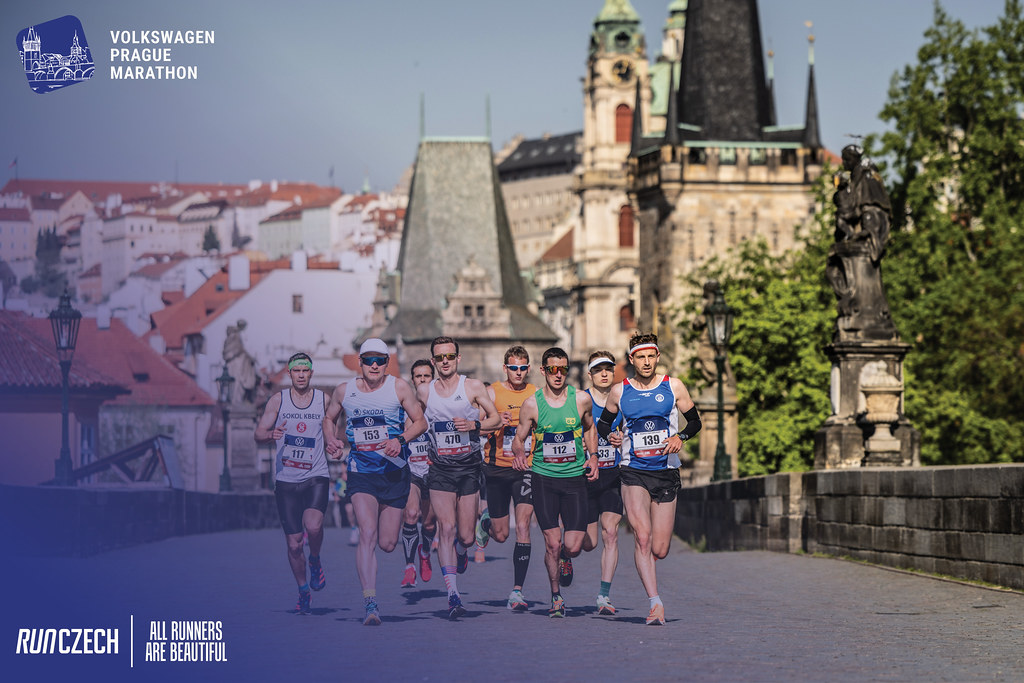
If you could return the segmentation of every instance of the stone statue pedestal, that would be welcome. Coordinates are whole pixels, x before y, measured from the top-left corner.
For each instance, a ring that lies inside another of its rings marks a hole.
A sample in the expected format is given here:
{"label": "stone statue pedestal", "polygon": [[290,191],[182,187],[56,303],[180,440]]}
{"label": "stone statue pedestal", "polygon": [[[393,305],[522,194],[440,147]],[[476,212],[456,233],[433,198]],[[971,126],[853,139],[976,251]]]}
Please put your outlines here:
{"label": "stone statue pedestal", "polygon": [[[905,416],[903,406],[903,379],[902,362],[911,345],[898,341],[857,341],[835,343],[825,348],[832,363],[831,390],[832,414],[815,435],[815,469],[831,469],[870,466],[916,466],[920,464],[920,435]],[[883,395],[891,401],[890,405],[878,409],[875,405],[876,397]],[[878,381],[887,376],[891,381]]]}
{"label": "stone statue pedestal", "polygon": [[229,455],[228,459],[232,490],[236,492],[260,491],[261,485],[259,455],[257,445],[253,438],[256,421],[256,409],[249,404],[233,404],[230,408],[228,429],[229,435]]}

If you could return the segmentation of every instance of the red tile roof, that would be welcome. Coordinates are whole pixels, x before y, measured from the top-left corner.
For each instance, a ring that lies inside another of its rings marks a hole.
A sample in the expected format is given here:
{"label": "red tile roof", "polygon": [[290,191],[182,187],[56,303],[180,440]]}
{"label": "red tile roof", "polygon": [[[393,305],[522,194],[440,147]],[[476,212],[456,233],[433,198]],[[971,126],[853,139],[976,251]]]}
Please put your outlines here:
{"label": "red tile roof", "polygon": [[[98,329],[96,319],[84,318],[81,323],[72,370],[107,378],[130,391],[109,401],[114,405],[192,406],[211,406],[216,402],[188,376],[173,366],[164,358],[131,332],[120,319],[112,319],[109,329]],[[51,333],[49,320],[24,316],[20,324],[37,337]],[[55,355],[51,354],[51,363],[59,385],[59,371]]]}
{"label": "red tile roof", "polygon": [[79,277],[79,279],[82,279],[94,277],[100,277],[102,272],[102,263],[97,263],[92,266],[87,270],[82,273]]}
{"label": "red tile roof", "polygon": [[182,197],[194,192],[202,192],[218,197],[222,191],[230,194],[248,192],[248,186],[213,183],[182,183],[70,180],[34,179],[17,179],[8,181],[0,193],[5,194],[15,194],[20,192],[23,196],[38,197],[46,193],[63,195],[68,198],[76,191],[82,191],[85,196],[95,201],[104,200],[111,194],[120,194],[123,200],[159,195],[161,191],[179,193]]}
{"label": "red tile roof", "polygon": [[21,221],[30,222],[31,218],[30,211],[26,208],[16,208],[0,207],[0,220],[7,221]]}
{"label": "red tile roof", "polygon": [[[32,318],[21,312],[0,310],[0,389],[1,393],[44,391],[58,389],[62,386],[62,378],[55,349],[49,320],[45,318]],[[75,391],[91,391],[101,393],[115,394],[124,390],[116,379],[101,372],[90,364],[73,361],[69,375],[69,386]],[[83,334],[80,330],[80,340]]]}
{"label": "red tile roof", "polygon": [[546,262],[571,259],[573,254],[573,229],[570,229],[567,233],[554,244],[545,251],[540,260]]}

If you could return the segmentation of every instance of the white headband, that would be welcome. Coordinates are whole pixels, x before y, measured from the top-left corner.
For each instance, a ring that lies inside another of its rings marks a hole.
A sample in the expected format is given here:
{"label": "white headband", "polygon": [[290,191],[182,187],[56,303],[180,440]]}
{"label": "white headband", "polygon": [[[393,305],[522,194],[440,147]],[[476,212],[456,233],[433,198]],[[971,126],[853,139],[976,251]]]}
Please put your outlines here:
{"label": "white headband", "polygon": [[650,349],[657,351],[659,350],[657,344],[648,342],[649,343],[641,343],[634,346],[628,351],[630,356],[634,355],[637,351],[641,350]]}
{"label": "white headband", "polygon": [[610,364],[614,366],[614,362],[610,359],[606,357],[599,357],[590,362],[588,366],[588,371],[593,370],[596,366],[604,364]]}

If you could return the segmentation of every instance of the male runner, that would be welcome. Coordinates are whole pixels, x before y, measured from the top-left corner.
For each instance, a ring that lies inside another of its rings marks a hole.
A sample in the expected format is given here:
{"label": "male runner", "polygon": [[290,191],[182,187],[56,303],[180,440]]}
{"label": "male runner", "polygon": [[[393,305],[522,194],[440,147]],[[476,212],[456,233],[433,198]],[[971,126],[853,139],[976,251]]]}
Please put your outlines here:
{"label": "male runner", "polygon": [[485,546],[489,537],[503,544],[510,534],[509,502],[513,502],[516,520],[516,542],[513,555],[514,585],[507,602],[507,609],[523,612],[529,608],[522,593],[531,553],[530,524],[533,512],[531,472],[514,470],[512,444],[519,422],[520,409],[524,401],[535,393],[537,388],[526,380],[529,369],[529,355],[524,347],[515,344],[505,352],[503,367],[507,378],[487,387],[488,396],[493,402],[502,420],[501,428],[488,434],[484,455],[484,469],[490,515],[481,519],[478,530],[477,546]]}
{"label": "male runner", "polygon": [[389,350],[383,340],[371,338],[363,342],[359,351],[361,375],[353,380],[339,384],[333,393],[323,420],[327,451],[333,458],[341,458],[346,444],[336,436],[336,421],[343,412],[346,421],[345,433],[350,449],[348,460],[348,488],[360,532],[356,553],[357,572],[362,586],[365,606],[364,626],[381,624],[375,589],[377,565],[375,545],[388,554],[397,546],[403,510],[409,495],[410,473],[406,460],[408,440],[416,438],[426,429],[426,423],[412,387],[403,379],[388,375]]}
{"label": "male runner", "polygon": [[[288,560],[298,586],[299,596],[295,612],[306,615],[311,612],[311,590],[321,590],[325,585],[325,577],[320,558],[323,535],[323,518],[329,499],[329,473],[324,451],[324,442],[321,426],[325,412],[325,394],[311,386],[312,362],[308,355],[300,352],[290,358],[287,365],[292,386],[270,397],[254,432],[255,440],[260,443],[276,442],[275,469],[275,496],[278,510],[286,538]],[[308,537],[309,553],[309,578],[307,582],[303,533]]]}
{"label": "male runner", "polygon": [[[515,469],[525,471],[529,466],[525,449],[526,438],[532,433],[533,441],[532,478],[534,510],[545,540],[545,563],[551,586],[552,602],[549,617],[565,617],[564,601],[560,593],[560,575],[564,570],[564,561],[579,554],[587,526],[587,501],[586,480],[597,480],[598,474],[595,432],[593,426],[591,397],[585,392],[579,392],[567,384],[568,356],[561,348],[553,347],[546,350],[541,358],[546,385],[523,403],[519,415],[519,423],[513,443]],[[561,579],[561,585],[569,585],[570,580]],[[559,517],[564,528],[564,537],[559,525]]]}
{"label": "male runner", "polygon": [[[502,423],[481,381],[457,374],[459,357],[458,345],[452,338],[441,336],[431,342],[431,355],[438,378],[417,387],[417,394],[424,408],[434,449],[428,476],[430,501],[438,521],[438,556],[448,595],[448,617],[454,620],[466,612],[457,588],[456,574],[465,572],[468,565],[468,550],[475,542],[475,530],[479,498],[479,478],[482,463],[479,434],[482,429],[493,430]],[[486,418],[479,419],[482,410]]]}
{"label": "male runner", "polygon": [[[588,523],[587,534],[583,542],[583,549],[589,552],[597,547],[599,522],[603,541],[601,557],[601,583],[597,599],[598,615],[615,615],[615,609],[610,600],[609,594],[618,559],[617,535],[623,509],[620,485],[621,432],[616,429],[621,422],[620,415],[613,425],[614,430],[608,439],[598,436],[598,480],[588,482]],[[596,351],[589,357],[588,370],[593,386],[586,391],[592,398],[595,421],[599,420],[614,382],[615,366],[614,355],[607,351]]]}
{"label": "male runner", "polygon": [[[431,546],[436,532],[436,518],[430,505],[430,500],[426,477],[428,473],[431,448],[429,434],[425,432],[415,439],[409,441],[408,448],[409,453],[408,460],[412,479],[412,483],[403,516],[402,541],[406,564],[401,587],[406,588],[416,587],[416,570],[414,562],[418,555],[420,576],[423,581],[428,582],[432,576],[430,557]],[[413,363],[411,371],[412,387],[417,388],[420,384],[429,383],[434,377],[434,367],[428,359],[420,359]],[[418,529],[417,523],[423,521]]]}
{"label": "male runner", "polygon": [[[664,606],[658,594],[654,559],[664,559],[668,554],[674,523],[677,493],[680,487],[678,454],[684,442],[700,430],[701,422],[698,412],[684,384],[678,378],[656,374],[659,353],[656,335],[637,333],[630,340],[629,358],[635,369],[635,377],[612,388],[598,423],[598,433],[607,437],[620,410],[625,426],[620,471],[622,496],[626,514],[634,533],[636,568],[650,599],[650,611],[645,623],[649,625],[662,625],[666,622]],[[682,429],[678,429],[678,412],[687,420]]]}

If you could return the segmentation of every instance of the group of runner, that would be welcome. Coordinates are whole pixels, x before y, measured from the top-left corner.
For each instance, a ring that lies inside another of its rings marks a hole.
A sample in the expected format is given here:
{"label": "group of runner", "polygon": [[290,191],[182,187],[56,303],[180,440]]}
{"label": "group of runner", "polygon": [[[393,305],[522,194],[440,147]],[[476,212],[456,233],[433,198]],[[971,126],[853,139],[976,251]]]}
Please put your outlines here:
{"label": "group of runner", "polygon": [[[541,357],[542,387],[527,382],[531,362],[526,348],[514,344],[504,353],[504,380],[488,385],[458,373],[459,344],[448,336],[432,340],[429,358],[413,363],[410,382],[387,373],[390,353],[385,341],[371,337],[359,349],[360,375],[337,386],[330,397],[311,386],[312,360],[304,353],[295,354],[287,364],[292,386],[272,396],[255,430],[256,440],[276,442],[275,495],[287,542],[289,563],[298,586],[297,613],[311,612],[311,591],[322,590],[326,581],[320,557],[329,487],[327,459],[345,459],[348,491],[359,532],[355,563],[363,592],[366,626],[382,623],[376,597],[377,549],[391,553],[401,540],[406,561],[401,587],[411,587],[432,577],[430,550],[436,538],[438,560],[448,596],[448,618],[456,619],[465,613],[456,578],[468,569],[470,548],[508,540],[514,527],[513,583],[506,607],[515,612],[529,609],[522,590],[531,557],[530,526],[534,516],[545,540],[544,562],[551,588],[550,617],[566,616],[561,590],[573,582],[572,559],[602,541],[600,589],[596,601],[599,615],[615,615],[609,593],[618,558],[617,531],[624,512],[633,531],[635,565],[650,602],[646,624],[665,624],[665,610],[657,589],[655,560],[667,556],[672,535],[682,444],[701,429],[700,417],[682,381],[656,372],[659,356],[655,334],[636,334],[630,341],[629,358],[635,377],[615,383],[615,355],[597,350],[587,362],[591,388],[581,392],[568,384],[569,357],[560,347],[548,348]],[[481,489],[489,507],[480,513]],[[304,551],[304,534],[309,543],[308,563]]]}

